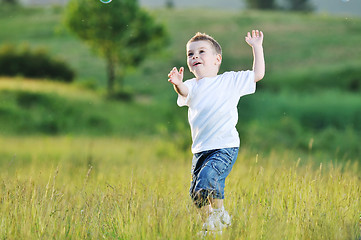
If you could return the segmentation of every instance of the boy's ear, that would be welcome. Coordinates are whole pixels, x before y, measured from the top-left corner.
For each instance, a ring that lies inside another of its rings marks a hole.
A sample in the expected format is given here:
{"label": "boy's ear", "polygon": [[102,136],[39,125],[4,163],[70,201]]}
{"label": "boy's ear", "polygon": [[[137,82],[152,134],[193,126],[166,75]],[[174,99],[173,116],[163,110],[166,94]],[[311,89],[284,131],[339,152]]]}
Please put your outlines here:
{"label": "boy's ear", "polygon": [[218,64],[220,65],[222,61],[222,55],[221,54],[217,54],[217,59],[216,57],[217,63]]}

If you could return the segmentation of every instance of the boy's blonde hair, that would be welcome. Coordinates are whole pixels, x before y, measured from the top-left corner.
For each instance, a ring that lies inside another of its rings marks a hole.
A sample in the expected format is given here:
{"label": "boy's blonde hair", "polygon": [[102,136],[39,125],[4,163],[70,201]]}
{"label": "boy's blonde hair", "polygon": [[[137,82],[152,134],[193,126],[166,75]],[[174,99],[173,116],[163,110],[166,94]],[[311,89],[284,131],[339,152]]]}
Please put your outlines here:
{"label": "boy's blonde hair", "polygon": [[206,41],[210,42],[212,46],[216,53],[222,55],[222,50],[220,45],[214,38],[207,34],[198,32],[188,41],[187,45],[191,43],[191,42],[202,41]]}

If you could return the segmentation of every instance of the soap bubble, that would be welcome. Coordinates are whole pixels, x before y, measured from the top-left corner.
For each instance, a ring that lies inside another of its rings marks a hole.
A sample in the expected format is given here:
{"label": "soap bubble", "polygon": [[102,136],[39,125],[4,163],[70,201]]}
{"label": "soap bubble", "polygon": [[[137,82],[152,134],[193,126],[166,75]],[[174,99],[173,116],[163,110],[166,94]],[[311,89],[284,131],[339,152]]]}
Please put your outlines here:
{"label": "soap bubble", "polygon": [[101,2],[107,4],[111,2],[113,0],[100,0]]}

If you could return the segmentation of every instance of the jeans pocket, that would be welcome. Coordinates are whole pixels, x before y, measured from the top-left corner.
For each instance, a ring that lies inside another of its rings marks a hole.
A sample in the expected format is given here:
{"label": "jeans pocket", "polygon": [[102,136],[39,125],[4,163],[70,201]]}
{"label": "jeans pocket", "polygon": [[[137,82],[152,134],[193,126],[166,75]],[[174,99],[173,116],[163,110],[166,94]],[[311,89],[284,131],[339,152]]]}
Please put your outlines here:
{"label": "jeans pocket", "polygon": [[220,149],[216,152],[214,157],[211,163],[213,169],[215,169],[220,175],[224,173],[229,167],[233,165],[233,162],[236,156],[237,152],[237,148],[223,148],[225,149]]}
{"label": "jeans pocket", "polygon": [[217,153],[215,158],[211,161],[211,165],[214,170],[216,170],[219,175],[223,174],[228,167],[231,163],[231,159],[229,159],[229,157],[223,154],[219,153]]}

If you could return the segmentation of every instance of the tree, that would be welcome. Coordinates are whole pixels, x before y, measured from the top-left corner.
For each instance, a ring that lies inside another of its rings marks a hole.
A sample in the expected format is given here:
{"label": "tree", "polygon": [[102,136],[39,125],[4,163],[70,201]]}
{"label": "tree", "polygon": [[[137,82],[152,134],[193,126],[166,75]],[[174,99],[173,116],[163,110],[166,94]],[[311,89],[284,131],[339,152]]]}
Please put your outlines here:
{"label": "tree", "polygon": [[146,56],[159,49],[167,42],[167,39],[164,27],[156,22],[146,11],[140,8],[136,0],[117,0],[107,4],[104,4],[99,1],[93,0],[70,0],[65,11],[65,22],[69,29],[84,41],[97,53],[106,58],[108,81],[108,94],[114,93],[115,77],[115,70],[117,65],[119,67],[118,76],[120,80],[120,88],[123,89],[123,79],[127,68],[138,65],[144,60]]}
{"label": "tree", "polygon": [[166,5],[165,3],[166,8],[172,9],[173,7],[174,9],[175,3],[174,5],[174,0],[166,0]]}
{"label": "tree", "polygon": [[248,8],[263,9],[274,9],[275,7],[275,0],[246,0],[246,3]]}
{"label": "tree", "polygon": [[0,5],[2,3],[12,5],[17,5],[18,3],[18,1],[16,0],[0,0]]}
{"label": "tree", "polygon": [[0,0],[0,5],[3,4],[15,6],[18,5],[18,0]]}
{"label": "tree", "polygon": [[287,10],[296,11],[312,11],[313,9],[313,7],[309,0],[287,0],[286,7]]}

